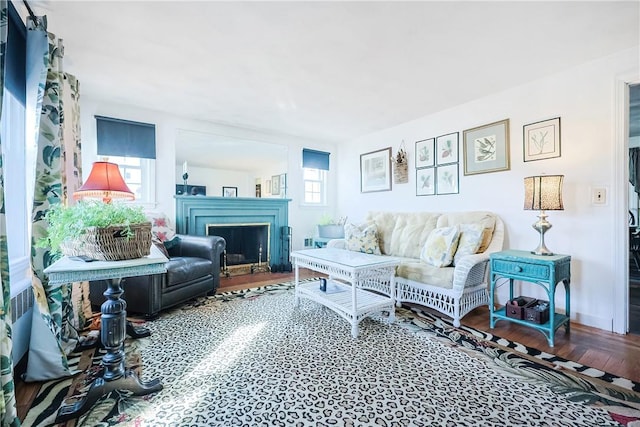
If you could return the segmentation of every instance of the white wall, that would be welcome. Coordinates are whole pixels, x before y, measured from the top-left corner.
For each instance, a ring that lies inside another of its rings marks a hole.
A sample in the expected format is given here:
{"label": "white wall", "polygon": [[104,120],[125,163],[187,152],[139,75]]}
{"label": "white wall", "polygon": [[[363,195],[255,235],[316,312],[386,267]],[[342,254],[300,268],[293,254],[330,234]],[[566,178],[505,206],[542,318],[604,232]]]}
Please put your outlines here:
{"label": "white wall", "polygon": [[[98,160],[96,142],[96,126],[94,116],[99,115],[156,124],[156,203],[154,207],[163,211],[175,219],[175,183],[182,183],[182,165],[177,165],[175,159],[175,141],[179,130],[188,130],[238,138],[285,145],[289,147],[286,168],[288,183],[287,197],[291,199],[289,206],[289,224],[292,228],[292,246],[294,250],[302,248],[305,237],[313,236],[315,225],[322,214],[328,212],[333,215],[335,211],[337,183],[335,176],[338,165],[335,144],[318,141],[312,141],[285,135],[279,135],[172,116],[156,111],[142,109],[130,106],[108,103],[81,96],[81,133],[82,137],[83,169],[85,175],[89,172],[93,162]],[[302,172],[301,165],[303,148],[317,149],[331,153],[331,171],[329,171],[329,196],[327,206],[317,207],[303,206]],[[257,171],[258,176],[246,176],[233,171],[220,171],[221,175],[210,182],[213,189],[207,188],[207,195],[221,196],[221,186],[238,186],[239,197],[255,197],[255,178],[264,174],[279,174],[286,171]],[[200,184],[199,180],[207,180],[208,170],[198,170],[189,166],[189,184]]]}
{"label": "white wall", "polygon": [[[505,248],[530,250],[537,246],[538,236],[531,226],[536,220],[537,212],[523,210],[523,178],[530,175],[547,174],[564,174],[564,211],[548,211],[553,228],[545,235],[547,245],[553,252],[572,255],[571,317],[580,323],[612,331],[613,314],[624,309],[615,305],[613,288],[626,288],[627,283],[617,282],[614,274],[619,265],[626,265],[626,260],[615,260],[613,254],[614,206],[626,203],[626,187],[616,193],[615,170],[626,166],[614,164],[616,144],[615,136],[615,98],[616,82],[620,75],[633,75],[640,79],[639,55],[637,49],[630,49],[543,79],[410,122],[356,139],[340,146],[338,154],[341,160],[337,178],[341,184],[338,196],[338,212],[354,221],[362,220],[369,210],[402,211],[442,211],[487,210],[496,212],[505,221],[506,233]],[[460,194],[415,197],[415,141],[450,133],[460,131]],[[510,171],[464,176],[462,156],[463,130],[501,120],[510,118]],[[358,175],[360,154],[390,146],[396,152],[402,140],[407,144],[410,169],[408,184],[393,185],[393,191],[361,194]],[[524,163],[523,158],[523,125],[561,116],[561,157]],[[592,205],[590,195],[592,187],[606,187],[609,199],[605,206]],[[524,284],[522,293],[544,296],[534,291],[535,285]],[[560,287],[556,295],[558,306],[564,307],[564,293]],[[505,303],[507,290],[501,288],[499,302]],[[626,222],[626,207],[622,221]]]}

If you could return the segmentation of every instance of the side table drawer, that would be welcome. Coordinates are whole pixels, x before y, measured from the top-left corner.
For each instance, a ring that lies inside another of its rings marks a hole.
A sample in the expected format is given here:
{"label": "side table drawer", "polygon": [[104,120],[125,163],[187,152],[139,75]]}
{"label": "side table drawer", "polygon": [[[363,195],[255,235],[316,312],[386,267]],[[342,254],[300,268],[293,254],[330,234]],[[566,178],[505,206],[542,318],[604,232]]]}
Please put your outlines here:
{"label": "side table drawer", "polygon": [[491,271],[498,274],[502,273],[511,275],[515,275],[539,279],[549,279],[550,271],[549,266],[537,264],[529,264],[522,262],[511,261],[498,259],[493,259],[491,266]]}

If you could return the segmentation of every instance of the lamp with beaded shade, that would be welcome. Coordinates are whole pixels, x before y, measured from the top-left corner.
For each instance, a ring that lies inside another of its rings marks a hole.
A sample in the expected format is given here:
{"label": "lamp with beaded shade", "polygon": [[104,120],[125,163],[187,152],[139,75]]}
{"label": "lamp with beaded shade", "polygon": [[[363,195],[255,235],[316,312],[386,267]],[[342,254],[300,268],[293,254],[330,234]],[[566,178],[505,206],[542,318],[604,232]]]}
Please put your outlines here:
{"label": "lamp with beaded shade", "polygon": [[546,246],[544,240],[544,234],[553,226],[547,220],[546,210],[564,210],[562,198],[562,193],[563,175],[543,175],[539,176],[532,176],[524,178],[525,191],[524,210],[539,210],[538,221],[533,224],[533,228],[539,232],[540,236],[539,244],[537,248],[531,252],[537,255],[554,255]]}

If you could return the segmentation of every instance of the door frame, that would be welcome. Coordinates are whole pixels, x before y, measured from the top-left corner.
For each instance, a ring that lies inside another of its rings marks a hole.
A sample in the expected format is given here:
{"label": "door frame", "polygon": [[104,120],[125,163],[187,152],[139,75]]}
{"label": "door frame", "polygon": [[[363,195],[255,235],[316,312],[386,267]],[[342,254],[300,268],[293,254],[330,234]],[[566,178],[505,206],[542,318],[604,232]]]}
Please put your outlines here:
{"label": "door frame", "polygon": [[613,170],[616,184],[612,196],[615,202],[614,207],[614,263],[617,267],[614,272],[613,276],[614,307],[612,307],[612,332],[623,334],[628,333],[629,327],[629,253],[628,230],[628,215],[629,205],[628,188],[629,176],[628,157],[629,101],[629,85],[640,84],[640,75],[634,73],[618,76],[615,81],[613,134],[614,142]]}

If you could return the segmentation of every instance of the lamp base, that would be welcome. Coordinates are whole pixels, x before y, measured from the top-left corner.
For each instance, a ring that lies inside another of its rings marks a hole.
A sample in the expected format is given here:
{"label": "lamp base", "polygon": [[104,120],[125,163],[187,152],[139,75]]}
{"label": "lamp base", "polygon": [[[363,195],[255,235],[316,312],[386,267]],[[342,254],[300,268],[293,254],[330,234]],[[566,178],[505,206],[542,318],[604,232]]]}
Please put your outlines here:
{"label": "lamp base", "polygon": [[544,211],[540,211],[540,213],[538,216],[538,221],[532,225],[535,230],[539,232],[540,236],[539,244],[537,248],[530,253],[543,256],[550,256],[555,254],[546,247],[544,240],[544,234],[553,226],[546,220],[547,216]]}

